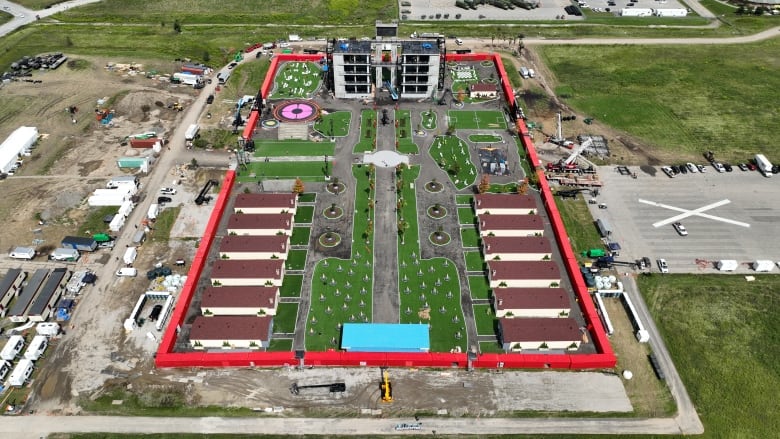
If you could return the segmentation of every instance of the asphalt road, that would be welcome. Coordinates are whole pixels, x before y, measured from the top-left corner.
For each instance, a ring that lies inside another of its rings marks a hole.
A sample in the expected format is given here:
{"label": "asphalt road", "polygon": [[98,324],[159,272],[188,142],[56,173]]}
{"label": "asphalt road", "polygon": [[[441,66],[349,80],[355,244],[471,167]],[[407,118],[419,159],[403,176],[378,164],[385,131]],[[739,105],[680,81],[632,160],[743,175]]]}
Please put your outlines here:
{"label": "asphalt road", "polygon": [[[10,21],[0,26],[0,37],[4,36],[23,26],[36,21],[36,16],[44,18],[71,8],[101,1],[102,0],[74,0],[57,4],[49,8],[38,11],[31,10],[17,4],[4,0],[0,0],[0,7],[6,12],[12,14],[14,18]],[[8,7],[7,11],[4,7]]]}

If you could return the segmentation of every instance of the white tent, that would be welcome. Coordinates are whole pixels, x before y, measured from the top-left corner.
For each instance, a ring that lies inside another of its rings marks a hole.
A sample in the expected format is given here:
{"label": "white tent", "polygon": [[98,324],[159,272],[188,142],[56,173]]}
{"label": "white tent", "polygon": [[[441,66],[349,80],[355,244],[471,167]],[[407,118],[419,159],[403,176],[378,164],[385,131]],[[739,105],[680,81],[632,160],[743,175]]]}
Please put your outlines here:
{"label": "white tent", "polygon": [[13,166],[17,160],[19,155],[27,152],[37,140],[39,136],[38,131],[36,127],[29,127],[23,126],[16,129],[0,146],[0,172],[7,173]]}

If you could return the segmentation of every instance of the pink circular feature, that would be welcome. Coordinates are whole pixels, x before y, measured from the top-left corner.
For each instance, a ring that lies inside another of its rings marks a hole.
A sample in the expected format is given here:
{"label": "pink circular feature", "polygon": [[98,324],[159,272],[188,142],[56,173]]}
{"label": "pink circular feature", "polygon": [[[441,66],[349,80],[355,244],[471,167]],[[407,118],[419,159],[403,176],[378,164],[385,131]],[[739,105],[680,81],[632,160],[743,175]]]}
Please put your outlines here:
{"label": "pink circular feature", "polygon": [[290,105],[283,108],[281,112],[282,116],[287,119],[294,120],[305,119],[309,117],[313,114],[314,110],[312,106],[307,104],[296,103]]}
{"label": "pink circular feature", "polygon": [[306,100],[289,100],[278,104],[274,109],[274,117],[281,122],[312,122],[318,117],[319,111],[319,106],[314,102]]}

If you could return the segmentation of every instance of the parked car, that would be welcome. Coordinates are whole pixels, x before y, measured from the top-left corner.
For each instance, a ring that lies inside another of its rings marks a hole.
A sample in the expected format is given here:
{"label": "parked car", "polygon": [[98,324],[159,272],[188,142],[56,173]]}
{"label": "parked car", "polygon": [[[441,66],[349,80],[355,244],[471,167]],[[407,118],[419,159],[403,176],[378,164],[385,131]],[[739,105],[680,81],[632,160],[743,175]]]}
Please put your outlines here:
{"label": "parked car", "polygon": [[680,173],[683,174],[687,174],[689,172],[687,166],[685,165],[680,165],[679,168]]}
{"label": "parked car", "polygon": [[723,164],[722,164],[719,162],[713,162],[712,164],[715,169],[720,173],[722,173],[726,171],[726,169]]}
{"label": "parked car", "polygon": [[665,273],[663,274],[669,273],[669,270],[668,265],[666,260],[662,258],[661,258],[657,260],[657,264],[661,273]]}
{"label": "parked car", "polygon": [[675,174],[672,168],[668,166],[664,166],[660,169],[670,178],[674,178],[675,176]]}
{"label": "parked car", "polygon": [[215,95],[211,94],[207,97],[206,104],[212,104],[214,100],[214,96]]}
{"label": "parked car", "polygon": [[697,166],[690,162],[689,162],[685,164],[687,168],[690,173],[697,173],[699,170]]}
{"label": "parked car", "polygon": [[733,166],[728,163],[723,163],[722,165],[724,168],[726,172],[732,172],[733,170]]}
{"label": "parked car", "polygon": [[168,187],[164,187],[160,189],[160,193],[164,195],[176,195],[177,192],[176,189]]}
{"label": "parked car", "polygon": [[740,170],[744,171],[748,171],[749,169],[747,165],[748,164],[743,163],[739,163],[738,166]]}
{"label": "parked car", "polygon": [[748,162],[746,166],[751,171],[755,171],[757,170],[757,166],[753,163],[752,162]]}
{"label": "parked car", "polygon": [[680,236],[687,236],[688,234],[687,230],[681,222],[676,222],[672,224],[674,228]]}
{"label": "parked car", "polygon": [[157,200],[157,204],[164,204],[172,202],[172,200],[170,197],[164,196],[159,196]]}
{"label": "parked car", "polygon": [[671,168],[673,173],[676,175],[681,173],[680,167],[676,165],[673,165],[669,168]]}

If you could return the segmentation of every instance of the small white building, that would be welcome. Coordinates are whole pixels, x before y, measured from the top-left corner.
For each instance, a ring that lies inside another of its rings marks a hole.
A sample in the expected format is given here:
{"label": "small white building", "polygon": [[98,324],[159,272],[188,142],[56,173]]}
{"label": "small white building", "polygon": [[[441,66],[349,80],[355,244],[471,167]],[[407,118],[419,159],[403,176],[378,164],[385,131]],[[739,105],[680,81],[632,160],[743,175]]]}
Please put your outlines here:
{"label": "small white building", "polygon": [[32,340],[24,354],[24,358],[34,361],[37,361],[44,353],[48,346],[48,337],[41,335],[36,335]]}
{"label": "small white building", "polygon": [[29,127],[23,126],[18,128],[8,136],[4,142],[0,146],[0,173],[7,173],[16,163],[20,155],[28,154],[30,150],[40,136],[36,127]]}

